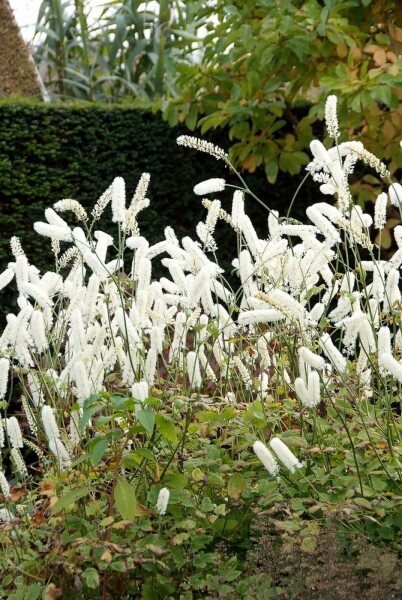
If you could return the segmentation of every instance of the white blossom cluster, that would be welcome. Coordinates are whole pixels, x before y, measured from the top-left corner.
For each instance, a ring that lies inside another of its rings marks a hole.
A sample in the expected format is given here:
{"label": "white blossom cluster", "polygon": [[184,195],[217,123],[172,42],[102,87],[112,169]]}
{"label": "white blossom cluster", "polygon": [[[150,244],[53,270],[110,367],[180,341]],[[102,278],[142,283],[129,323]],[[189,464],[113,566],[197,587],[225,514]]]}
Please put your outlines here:
{"label": "white blossom cluster", "polygon": [[[18,290],[18,312],[7,315],[7,323],[0,336],[0,399],[6,399],[13,374],[24,372],[24,405],[32,437],[42,431],[61,469],[72,464],[66,441],[68,431],[70,448],[80,442],[76,430],[80,408],[91,394],[107,390],[112,373],[120,386],[143,402],[151,387],[157,385],[161,365],[182,373],[190,391],[199,390],[206,380],[217,385],[226,378],[235,378],[251,393],[266,393],[279,358],[271,348],[279,331],[288,336],[291,331],[296,348],[296,371],[281,370],[284,382],[294,390],[303,407],[313,408],[322,401],[324,388],[336,384],[350,372],[356,373],[365,394],[370,395],[373,364],[402,383],[402,337],[398,312],[401,302],[402,226],[394,228],[397,251],[389,261],[376,259],[370,236],[371,217],[353,204],[348,181],[357,159],[367,160],[385,176],[389,176],[358,142],[341,143],[328,150],[316,139],[311,144],[313,159],[307,168],[324,194],[336,195],[337,206],[321,201],[306,209],[310,224],[299,224],[270,210],[266,235],[260,238],[246,213],[244,192],[236,189],[230,213],[222,210],[220,200],[204,201],[208,216],[195,227],[199,242],[187,236],[180,241],[171,227],[165,228],[163,240],[151,245],[140,233],[136,215],[147,206],[148,173],[143,175],[130,205],[126,207],[125,183],[118,177],[97,202],[92,212],[94,223],[110,203],[113,220],[121,236],[119,240],[101,230],[86,229],[86,212],[76,201],[65,200],[55,205],[56,211],[72,210],[84,227],[71,227],[53,208],[45,209],[45,221],[33,224],[38,234],[64,247],[55,269],[42,274],[29,261],[17,239],[12,244],[14,259],[0,275],[0,290],[14,280]],[[224,221],[237,232],[240,251],[232,263],[239,279],[239,292],[235,294],[225,282],[223,271],[209,253],[217,249],[214,232],[218,218]],[[25,435],[14,416],[0,422],[0,447],[7,445],[14,450],[13,460],[21,476],[25,472],[18,459]],[[385,225],[387,201],[399,205],[402,187],[395,183],[378,198],[374,225],[381,230]],[[179,143],[209,153],[227,162],[227,155],[215,146],[183,136]],[[218,192],[225,187],[225,180],[215,179],[196,186],[196,193]],[[330,132],[335,140],[339,136],[333,99],[327,111]],[[366,255],[357,265],[344,259],[346,246]],[[165,267],[165,275],[157,279],[152,275],[156,259]],[[245,335],[254,341],[251,354],[244,350]],[[8,489],[2,478],[3,493]],[[274,461],[269,468],[276,473]]]}

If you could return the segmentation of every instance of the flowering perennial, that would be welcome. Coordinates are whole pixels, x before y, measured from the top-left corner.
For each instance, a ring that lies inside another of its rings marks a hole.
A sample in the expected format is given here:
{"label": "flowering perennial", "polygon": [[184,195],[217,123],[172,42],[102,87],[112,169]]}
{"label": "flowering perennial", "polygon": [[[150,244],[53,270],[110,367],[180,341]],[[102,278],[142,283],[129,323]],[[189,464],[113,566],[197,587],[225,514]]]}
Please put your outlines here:
{"label": "flowering perennial", "polygon": [[[302,411],[313,410],[320,402],[329,402],[350,375],[353,379],[357,396],[372,397],[378,373],[402,383],[400,311],[400,270],[402,263],[402,226],[393,229],[397,250],[389,260],[379,259],[369,234],[373,219],[354,203],[348,181],[358,160],[363,160],[387,180],[389,188],[378,196],[374,213],[374,227],[381,233],[385,226],[388,202],[400,208],[402,185],[391,182],[387,168],[358,142],[337,142],[340,135],[336,114],[336,97],[327,100],[325,115],[328,132],[336,144],[328,149],[318,140],[311,141],[312,160],[306,168],[324,196],[333,196],[333,204],[321,201],[306,209],[310,223],[302,224],[269,210],[266,232],[260,237],[247,214],[244,190],[235,190],[231,210],[223,210],[220,200],[202,200],[208,214],[196,227],[197,241],[187,236],[180,240],[172,228],[166,227],[163,238],[153,245],[139,232],[137,214],[148,206],[149,173],[143,174],[128,207],[124,179],[117,177],[95,204],[90,217],[76,200],[63,199],[45,211],[45,221],[34,223],[34,230],[50,242],[56,258],[56,269],[42,274],[31,264],[16,236],[11,241],[13,259],[0,275],[0,290],[5,290],[14,279],[18,292],[17,307],[0,333],[0,400],[7,399],[13,382],[18,377],[23,393],[24,419],[0,412],[1,467],[7,451],[19,479],[27,475],[20,451],[24,444],[36,449],[42,461],[44,443],[60,469],[68,469],[80,447],[80,416],[90,395],[117,390],[143,403],[152,393],[152,389],[166,383],[166,368],[175,375],[166,385],[185,391],[191,400],[202,395],[204,385],[234,402],[241,388],[246,399],[263,401],[281,387]],[[239,290],[232,290],[215,258],[217,244],[214,235],[220,219],[237,234],[239,252],[231,264],[239,282]],[[180,136],[178,144],[208,153],[229,165],[227,153],[216,146],[189,136]],[[291,472],[302,465],[279,438],[274,437],[269,444],[278,458]],[[278,474],[278,460],[261,442],[255,442],[252,449],[272,476]],[[96,223],[109,205],[119,238],[96,229]],[[201,195],[224,190],[225,179],[211,179],[195,185],[194,192]],[[276,351],[285,338],[295,359],[292,369]],[[165,513],[170,491],[161,489],[156,508],[159,514]],[[0,470],[0,485],[5,498],[10,494],[4,470]],[[72,226],[59,213],[71,212],[80,225]],[[154,266],[158,260],[165,273],[156,279]],[[355,255],[345,255],[345,248],[355,248]],[[360,249],[364,252],[364,260],[355,259]]]}

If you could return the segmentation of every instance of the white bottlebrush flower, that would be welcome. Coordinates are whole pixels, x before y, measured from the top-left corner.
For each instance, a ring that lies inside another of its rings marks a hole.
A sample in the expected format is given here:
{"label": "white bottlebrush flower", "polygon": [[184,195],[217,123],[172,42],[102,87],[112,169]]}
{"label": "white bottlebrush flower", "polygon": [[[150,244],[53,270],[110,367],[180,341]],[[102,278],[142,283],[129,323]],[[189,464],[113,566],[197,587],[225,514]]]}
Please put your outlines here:
{"label": "white bottlebrush flower", "polygon": [[73,212],[73,213],[78,220],[87,221],[88,217],[86,212],[84,208],[77,200],[71,199],[64,199],[57,202],[53,205],[55,210],[59,212],[69,211]]}
{"label": "white bottlebrush flower", "polygon": [[167,507],[168,505],[170,494],[169,490],[166,488],[162,488],[159,493],[158,496],[156,504],[156,510],[160,516],[162,516],[166,514]]}
{"label": "white bottlebrush flower", "polygon": [[14,448],[23,448],[23,442],[22,433],[20,428],[19,423],[16,417],[13,416],[5,419],[6,426],[6,430],[10,444]]}
{"label": "white bottlebrush flower", "polygon": [[111,235],[107,234],[100,230],[96,230],[94,233],[94,236],[97,242],[94,253],[100,261],[104,263],[106,259],[107,251],[108,247],[113,244],[113,238]]}
{"label": "white bottlebrush flower", "polygon": [[255,441],[253,445],[253,449],[258,458],[271,476],[276,477],[279,471],[279,466],[277,461],[273,454],[269,450],[261,441]]}
{"label": "white bottlebrush flower", "polygon": [[401,292],[399,286],[400,278],[399,269],[391,268],[388,273],[385,289],[384,307],[384,311],[388,311],[397,306],[401,301]]}
{"label": "white bottlebrush flower", "polygon": [[43,397],[40,384],[36,375],[34,372],[30,371],[27,375],[28,388],[32,399],[32,401],[35,407],[39,407],[43,402]]}
{"label": "white bottlebrush flower", "polygon": [[205,223],[208,234],[212,235],[214,232],[221,208],[221,204],[219,200],[214,200],[209,207],[208,212]]}
{"label": "white bottlebrush flower", "polygon": [[66,448],[59,438],[55,438],[49,441],[49,448],[58,460],[59,468],[63,470],[71,466],[71,458]]}
{"label": "white bottlebrush flower", "polygon": [[193,351],[189,351],[187,355],[187,371],[190,384],[192,389],[199,388],[202,386],[202,379],[199,361],[197,353]]}
{"label": "white bottlebrush flower", "polygon": [[10,244],[12,255],[16,258],[21,255],[25,254],[21,244],[20,239],[16,236],[12,236],[10,240]]}
{"label": "white bottlebrush flower", "polygon": [[[240,190],[236,190],[233,196],[232,207],[231,220],[232,218],[233,227],[238,230],[241,226],[239,224],[244,216],[244,193]],[[277,219],[275,221],[277,224]]]}
{"label": "white bottlebrush flower", "polygon": [[157,353],[156,348],[152,347],[148,350],[145,362],[144,372],[144,376],[146,380],[150,386],[154,384],[157,366],[158,357]]}
{"label": "white bottlebrush flower", "polygon": [[389,327],[384,326],[379,329],[378,334],[378,354],[379,358],[382,354],[392,354],[391,345],[391,335]]}
{"label": "white bottlebrush flower", "polygon": [[81,433],[79,427],[79,422],[82,415],[82,409],[78,410],[71,411],[70,418],[69,441],[70,447],[78,447],[80,443],[81,439]]}
{"label": "white bottlebrush flower", "polygon": [[205,250],[210,251],[216,251],[217,247],[215,242],[212,236],[208,231],[204,222],[199,222],[196,227],[196,232],[199,238],[203,245]]}
{"label": "white bottlebrush flower", "polygon": [[0,469],[0,490],[6,500],[10,498],[10,487],[8,482],[5,476],[3,471]]}
{"label": "white bottlebrush flower", "polygon": [[312,140],[310,143],[310,149],[315,159],[323,166],[332,162],[330,156],[327,151],[324,145],[318,140]]}
{"label": "white bottlebrush flower", "polygon": [[143,380],[144,381],[135,382],[132,386],[131,391],[133,398],[134,398],[142,402],[144,402],[149,396],[149,385],[147,381]]}
{"label": "white bottlebrush flower", "polygon": [[60,432],[56,422],[53,409],[47,405],[42,406],[41,414],[42,420],[46,435],[49,441],[60,438]]}
{"label": "white bottlebrush flower", "polygon": [[45,323],[42,311],[38,310],[34,310],[31,317],[30,322],[30,330],[33,341],[38,352],[41,353],[47,349],[49,345],[48,340],[46,334],[46,330]]}
{"label": "white bottlebrush flower", "polygon": [[394,377],[402,384],[402,366],[401,362],[397,361],[392,355],[387,353],[384,353],[379,356],[379,365],[381,369],[389,373]]}
{"label": "white bottlebrush flower", "polygon": [[211,143],[193,136],[183,135],[177,138],[177,144],[182,146],[191,148],[203,152],[207,153],[213,156],[217,159],[221,159],[226,162],[228,160],[228,156],[223,149]]}
{"label": "white bottlebrush flower", "polygon": [[241,360],[239,356],[237,356],[237,355],[233,357],[233,364],[238,371],[244,384],[249,389],[252,385],[252,379],[248,370]]}
{"label": "white bottlebrush flower", "polygon": [[1,358],[0,361],[0,399],[4,399],[6,395],[7,391],[9,375],[10,367],[10,361],[6,358]]}
{"label": "white bottlebrush flower", "polygon": [[112,199],[113,182],[107,189],[100,197],[96,203],[91,213],[95,221],[99,219],[103,213],[106,207]]}
{"label": "white bottlebrush flower", "polygon": [[328,195],[334,195],[336,192],[336,188],[330,183],[325,183],[320,186],[320,190],[323,194]]}
{"label": "white bottlebrush flower", "polygon": [[0,290],[7,286],[10,283],[14,276],[14,270],[10,268],[7,268],[1,273],[0,278]]}
{"label": "white bottlebrush flower", "polygon": [[325,119],[328,135],[336,140],[340,135],[338,122],[337,115],[337,97],[334,95],[330,95],[327,99],[325,106]]}
{"label": "white bottlebrush flower", "polygon": [[305,363],[311,367],[322,371],[325,367],[325,362],[324,358],[314,353],[306,347],[302,346],[298,351],[300,359]]}
{"label": "white bottlebrush flower", "polygon": [[60,241],[65,241],[69,242],[73,241],[73,236],[71,230],[68,228],[61,227],[41,222],[35,222],[33,226],[34,230],[39,234],[46,237],[50,237],[52,239]]}
{"label": "white bottlebrush flower", "polygon": [[270,446],[284,466],[292,473],[295,471],[295,468],[301,468],[302,465],[297,458],[285,444],[277,437],[270,440]]}
{"label": "white bottlebrush flower", "polygon": [[319,404],[321,400],[320,389],[320,379],[319,375],[317,371],[310,371],[307,376],[307,386],[305,382],[305,377],[296,378],[295,383],[295,390],[298,397],[303,405],[310,408],[313,408]]}
{"label": "white bottlebrush flower", "polygon": [[220,178],[212,178],[201,182],[196,185],[193,190],[196,195],[206,195],[212,193],[223,191],[226,183],[224,179]]}
{"label": "white bottlebrush flower", "polygon": [[[31,409],[25,396],[21,396],[21,401],[29,426],[30,430],[33,436],[37,437],[37,430],[36,419]],[[1,440],[0,442],[0,448],[1,446]],[[0,430],[1,428],[1,423],[0,425]]]}
{"label": "white bottlebrush flower", "polygon": [[388,199],[387,193],[381,193],[377,198],[375,203],[374,212],[374,227],[377,229],[382,230],[386,223],[386,214]]}
{"label": "white bottlebrush flower", "polygon": [[396,207],[399,208],[402,202],[402,185],[398,183],[395,183],[390,186],[388,191],[391,204]]}
{"label": "white bottlebrush flower", "polygon": [[77,397],[78,403],[82,406],[85,400],[90,396],[91,392],[90,381],[87,369],[85,365],[82,360],[77,360],[74,365],[72,369],[74,379],[75,379],[77,391]]}
{"label": "white bottlebrush flower", "polygon": [[37,285],[30,283],[26,282],[22,282],[19,287],[20,291],[30,297],[44,310],[47,306],[52,306],[53,302],[45,292]]}
{"label": "white bottlebrush flower", "polygon": [[121,177],[116,177],[112,184],[112,200],[111,204],[112,210],[112,221],[115,223],[119,223],[123,224],[125,221],[125,216],[126,210],[125,205],[126,201],[125,192],[125,180]]}
{"label": "white bottlebrush flower", "polygon": [[0,522],[6,523],[10,523],[14,518],[14,516],[12,512],[6,508],[0,508]]}
{"label": "white bottlebrush flower", "polygon": [[324,333],[320,338],[319,343],[324,352],[335,368],[340,374],[346,372],[347,364],[346,360],[335,346],[332,341],[328,333]]}
{"label": "white bottlebrush flower", "polygon": [[273,322],[280,321],[286,318],[284,314],[274,309],[259,309],[240,313],[238,316],[238,324],[242,327],[253,324],[260,323]]}
{"label": "white bottlebrush flower", "polygon": [[27,468],[23,458],[20,452],[17,448],[12,448],[11,453],[10,453],[12,464],[13,462],[14,470],[23,478],[27,478],[28,474]]}
{"label": "white bottlebrush flower", "polygon": [[15,275],[16,279],[17,287],[20,292],[22,291],[20,288],[23,283],[29,283],[29,265],[27,257],[23,254],[16,257],[15,266]]}

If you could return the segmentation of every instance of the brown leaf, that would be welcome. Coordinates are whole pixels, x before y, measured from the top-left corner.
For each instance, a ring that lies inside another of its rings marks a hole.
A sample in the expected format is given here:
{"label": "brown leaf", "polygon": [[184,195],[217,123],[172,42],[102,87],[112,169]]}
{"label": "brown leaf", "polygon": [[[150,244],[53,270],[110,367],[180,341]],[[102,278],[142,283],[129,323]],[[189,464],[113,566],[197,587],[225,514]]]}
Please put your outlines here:
{"label": "brown leaf", "polygon": [[122,530],[133,525],[133,522],[129,520],[122,520],[115,523],[111,526],[112,528],[118,530]]}
{"label": "brown leaf", "polygon": [[11,500],[12,502],[16,502],[23,496],[27,493],[27,492],[26,488],[22,487],[13,487],[11,491]]}
{"label": "brown leaf", "polygon": [[30,523],[35,526],[38,526],[42,524],[48,520],[45,516],[45,509],[40,509],[37,511],[31,516]]}
{"label": "brown leaf", "polygon": [[111,553],[109,550],[105,550],[102,555],[101,554],[100,560],[107,563],[108,565],[112,561],[112,557],[113,558]]}
{"label": "brown leaf", "polygon": [[377,65],[381,67],[385,65],[387,61],[386,53],[384,49],[381,48],[374,52],[373,58]]}
{"label": "brown leaf", "polygon": [[56,492],[55,491],[55,487],[56,487],[54,483],[48,480],[42,480],[40,484],[40,495],[44,495],[50,497],[55,496]]}
{"label": "brown leaf", "polygon": [[58,588],[52,583],[46,587],[46,588],[42,596],[43,600],[57,600],[63,596],[62,590]]}

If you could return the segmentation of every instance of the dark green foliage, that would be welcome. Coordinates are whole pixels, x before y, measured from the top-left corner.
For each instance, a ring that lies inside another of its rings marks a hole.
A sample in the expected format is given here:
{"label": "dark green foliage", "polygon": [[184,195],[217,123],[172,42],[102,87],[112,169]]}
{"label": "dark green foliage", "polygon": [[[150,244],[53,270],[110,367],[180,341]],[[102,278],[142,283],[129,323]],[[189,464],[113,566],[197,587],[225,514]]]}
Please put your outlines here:
{"label": "dark green foliage", "polygon": [[[80,201],[88,211],[116,176],[121,176],[126,180],[127,202],[131,199],[141,174],[148,171],[151,175],[149,194],[152,205],[140,215],[141,233],[151,242],[159,241],[163,235],[163,228],[169,225],[173,226],[178,236],[195,235],[195,225],[206,214],[200,200],[192,191],[195,184],[210,177],[223,177],[235,186],[239,184],[237,177],[228,171],[224,164],[203,153],[177,146],[176,141],[177,136],[188,131],[183,127],[171,128],[158,116],[126,106],[107,107],[95,104],[45,105],[26,101],[0,103],[0,270],[4,269],[12,257],[9,246],[10,237],[15,235],[19,237],[31,263],[48,270],[53,263],[49,240],[33,234],[32,223],[43,219],[43,210],[63,198],[73,198]],[[265,173],[248,177],[249,186],[257,196],[269,206],[285,214],[301,177],[288,178],[273,190],[266,182]],[[249,197],[250,214],[262,235],[266,229],[266,211]],[[235,236],[227,238],[228,230],[226,225],[219,237],[221,257],[232,256],[230,244],[235,243]],[[227,149],[228,144],[225,132],[208,136],[209,140]],[[303,193],[303,206],[298,206],[292,215],[300,218],[310,200]],[[223,208],[230,211],[232,191],[229,187],[223,199]],[[110,214],[107,208],[104,222],[99,222],[99,228],[107,231]],[[1,303],[11,309],[11,291],[9,301],[3,291]],[[74,217],[70,214],[65,217],[74,224]]]}

